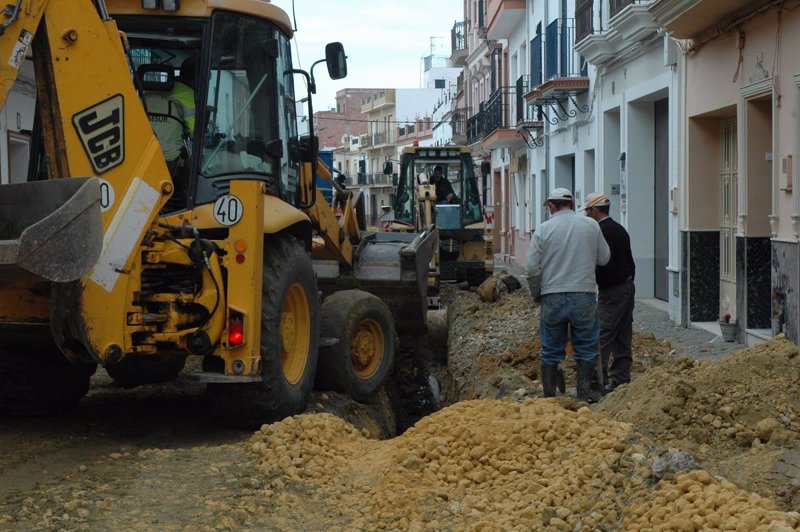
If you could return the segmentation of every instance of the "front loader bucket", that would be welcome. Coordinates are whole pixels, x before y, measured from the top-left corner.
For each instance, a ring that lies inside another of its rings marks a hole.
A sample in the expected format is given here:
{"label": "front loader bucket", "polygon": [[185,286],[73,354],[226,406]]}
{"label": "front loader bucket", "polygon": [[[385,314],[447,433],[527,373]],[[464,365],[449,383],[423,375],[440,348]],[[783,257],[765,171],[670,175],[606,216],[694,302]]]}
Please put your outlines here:
{"label": "front loader bucket", "polygon": [[23,277],[56,282],[69,282],[80,278],[89,272],[99,258],[102,246],[103,232],[100,210],[100,188],[98,178],[68,178],[4,185],[0,186],[0,281],[12,281]]}
{"label": "front loader bucket", "polygon": [[366,235],[357,249],[354,276],[359,288],[370,292],[381,298],[391,310],[394,317],[397,331],[402,334],[423,332],[426,327],[427,295],[427,280],[430,264],[438,244],[438,232],[432,229],[428,229],[421,233],[379,232]]}

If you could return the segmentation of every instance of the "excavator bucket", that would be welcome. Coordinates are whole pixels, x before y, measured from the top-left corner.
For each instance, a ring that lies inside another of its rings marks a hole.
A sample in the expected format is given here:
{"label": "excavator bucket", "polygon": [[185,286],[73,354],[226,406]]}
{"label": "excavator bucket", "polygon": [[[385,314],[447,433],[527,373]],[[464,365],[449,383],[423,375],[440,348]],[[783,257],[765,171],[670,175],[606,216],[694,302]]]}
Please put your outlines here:
{"label": "excavator bucket", "polygon": [[0,281],[12,281],[22,277],[55,282],[69,282],[80,278],[89,272],[98,260],[102,248],[103,230],[100,212],[100,186],[97,177],[85,178],[68,178],[4,185],[0,186]]}
{"label": "excavator bucket", "polygon": [[364,233],[354,254],[354,267],[350,273],[339,275],[337,265],[332,275],[324,268],[319,271],[318,284],[325,297],[339,290],[354,289],[366,291],[380,297],[392,312],[397,332],[402,335],[424,333],[427,329],[426,319],[427,309],[427,282],[429,267],[438,243],[438,231],[431,227],[419,233],[384,232]]}
{"label": "excavator bucket", "polygon": [[392,312],[398,333],[414,333],[424,331],[426,327],[427,295],[427,281],[430,264],[438,244],[438,232],[431,227],[420,233],[380,232],[368,234],[362,241],[356,253],[355,278],[360,287],[378,296],[385,302]]}

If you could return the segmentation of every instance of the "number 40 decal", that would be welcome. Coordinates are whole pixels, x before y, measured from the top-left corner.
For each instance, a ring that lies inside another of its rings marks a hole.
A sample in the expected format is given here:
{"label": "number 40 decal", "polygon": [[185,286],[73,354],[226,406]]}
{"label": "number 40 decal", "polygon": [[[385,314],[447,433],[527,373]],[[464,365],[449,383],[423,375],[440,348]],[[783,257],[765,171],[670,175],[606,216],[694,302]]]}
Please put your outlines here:
{"label": "number 40 decal", "polygon": [[226,226],[230,226],[235,224],[240,221],[243,215],[243,205],[240,199],[233,195],[225,195],[216,201],[213,208],[214,216],[217,222]]}

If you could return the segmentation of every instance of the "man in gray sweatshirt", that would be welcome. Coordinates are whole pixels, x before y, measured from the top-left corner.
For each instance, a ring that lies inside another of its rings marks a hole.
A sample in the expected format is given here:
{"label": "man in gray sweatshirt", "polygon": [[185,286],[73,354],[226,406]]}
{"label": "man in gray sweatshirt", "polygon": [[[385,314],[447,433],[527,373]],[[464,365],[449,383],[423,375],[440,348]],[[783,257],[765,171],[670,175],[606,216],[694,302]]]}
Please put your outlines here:
{"label": "man in gray sweatshirt", "polygon": [[551,217],[535,231],[527,256],[526,272],[533,302],[541,304],[540,328],[541,348],[540,359],[541,375],[544,397],[555,396],[558,365],[564,359],[569,325],[572,335],[573,357],[578,366],[577,398],[581,400],[590,401],[590,384],[596,367],[599,326],[596,293],[595,266],[608,264],[611,252],[597,222],[575,212],[573,195],[568,189],[558,188],[552,191],[544,205],[550,209]]}

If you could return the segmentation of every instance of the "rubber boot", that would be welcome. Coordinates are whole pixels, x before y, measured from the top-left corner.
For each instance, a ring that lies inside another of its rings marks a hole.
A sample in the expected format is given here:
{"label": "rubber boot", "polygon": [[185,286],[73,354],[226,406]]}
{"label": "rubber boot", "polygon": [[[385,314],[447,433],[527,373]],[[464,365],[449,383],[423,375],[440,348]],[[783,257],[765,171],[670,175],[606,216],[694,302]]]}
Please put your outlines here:
{"label": "rubber boot", "polygon": [[556,382],[558,391],[563,395],[566,393],[566,386],[565,377],[563,369],[559,366],[557,369],[557,373]]}
{"label": "rubber boot", "polygon": [[557,381],[557,375],[559,368],[557,365],[541,365],[541,378],[544,397],[555,397]]}
{"label": "rubber boot", "polygon": [[600,393],[592,389],[592,379],[596,371],[596,360],[586,361],[578,361],[577,388],[577,399],[591,403],[597,402],[600,398]]}

